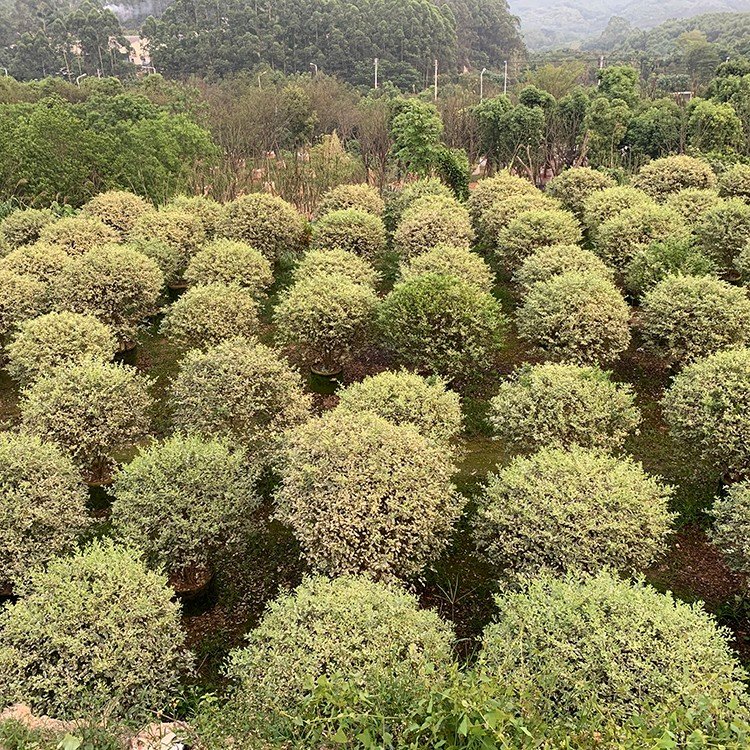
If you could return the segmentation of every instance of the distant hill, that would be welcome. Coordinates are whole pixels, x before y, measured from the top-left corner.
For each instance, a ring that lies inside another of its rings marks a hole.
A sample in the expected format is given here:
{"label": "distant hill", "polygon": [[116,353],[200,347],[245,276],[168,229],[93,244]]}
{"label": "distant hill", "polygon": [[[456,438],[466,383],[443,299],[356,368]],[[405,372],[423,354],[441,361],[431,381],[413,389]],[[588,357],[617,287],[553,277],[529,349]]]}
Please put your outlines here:
{"label": "distant hill", "polygon": [[521,19],[521,30],[529,49],[549,49],[557,47],[576,46],[583,40],[598,36],[606,27],[611,17],[616,16],[623,18],[636,28],[649,29],[671,19],[682,19],[702,14],[750,12],[750,0],[663,0],[659,3],[651,0],[533,0],[510,0],[511,11]]}

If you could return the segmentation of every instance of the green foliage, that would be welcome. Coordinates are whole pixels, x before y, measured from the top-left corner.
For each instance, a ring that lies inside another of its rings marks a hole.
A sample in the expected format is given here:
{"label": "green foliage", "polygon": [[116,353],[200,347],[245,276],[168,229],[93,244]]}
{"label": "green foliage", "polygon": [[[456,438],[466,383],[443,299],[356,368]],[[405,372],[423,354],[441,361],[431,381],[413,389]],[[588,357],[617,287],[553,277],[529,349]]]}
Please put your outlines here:
{"label": "green foliage", "polygon": [[378,272],[368,261],[349,251],[338,248],[309,250],[300,260],[294,271],[294,282],[300,282],[321,274],[327,274],[346,277],[353,282],[370,288],[375,289],[380,279]]}
{"label": "green foliage", "polygon": [[679,155],[657,159],[644,166],[633,181],[633,185],[657,199],[663,199],[669,194],[688,188],[710,189],[715,187],[717,183],[716,176],[707,162],[685,155]]}
{"label": "green foliage", "polygon": [[87,712],[119,717],[165,704],[177,691],[180,670],[190,665],[191,659],[184,649],[185,637],[180,627],[180,608],[162,575],[147,571],[134,552],[106,543],[96,543],[75,557],[51,559],[47,571],[34,571],[18,602],[6,607],[0,616],[0,665],[5,676],[0,691],[3,702],[27,702],[37,712],[72,720]]}
{"label": "green foliage", "polygon": [[373,262],[380,260],[386,245],[386,234],[384,224],[379,217],[369,212],[354,208],[339,210],[330,210],[313,224],[312,233],[312,248],[317,249],[339,249],[351,252]]}
{"label": "green foliage", "polygon": [[450,449],[421,435],[413,424],[395,424],[367,411],[336,410],[309,421],[286,434],[279,463],[281,482],[276,492],[277,518],[292,528],[308,563],[316,570],[331,575],[365,572],[378,578],[407,577],[418,574],[446,548],[454,524],[460,515],[465,499],[457,493],[450,480],[455,470]]}
{"label": "green foliage", "polygon": [[24,321],[42,314],[48,307],[48,298],[46,285],[31,276],[23,275],[1,268],[0,273],[0,338],[6,338]]}
{"label": "green foliage", "polygon": [[8,373],[24,386],[45,375],[58,365],[79,364],[89,360],[109,362],[117,350],[117,342],[111,329],[92,316],[68,312],[46,314],[22,323],[16,335],[6,348]]}
{"label": "green foliage", "polygon": [[149,381],[132,368],[89,360],[81,363],[60,366],[39,377],[23,394],[20,408],[23,430],[28,433],[56,443],[69,451],[75,461],[86,475],[96,479],[107,470],[114,454],[135,444],[147,434],[149,426],[148,413],[152,402],[147,389]]}
{"label": "green foliage", "polygon": [[687,238],[689,232],[680,215],[669,207],[645,203],[621,211],[601,224],[596,231],[594,239],[595,250],[606,262],[621,272],[625,270],[634,256],[653,242],[669,237],[677,240]]}
{"label": "green foliage", "polygon": [[738,198],[730,198],[719,202],[716,206],[703,214],[695,227],[694,232],[699,246],[723,268],[731,268],[734,260],[743,247],[750,241],[750,205]]}
{"label": "green foliage", "polygon": [[435,107],[419,99],[398,100],[396,113],[391,122],[390,131],[393,157],[405,173],[411,173],[428,176],[436,164],[441,150],[440,141],[443,130],[443,123]]}
{"label": "green foliage", "polygon": [[181,362],[179,371],[172,383],[170,398],[175,426],[186,433],[193,433],[206,437],[220,437],[247,448],[251,453],[263,458],[272,452],[282,432],[306,420],[311,406],[310,397],[305,393],[300,375],[270,347],[240,339],[224,342],[205,351],[190,350]]}
{"label": "green foliage", "polygon": [[165,279],[155,261],[130,247],[119,245],[101,245],[82,254],[71,257],[55,280],[52,290],[54,308],[59,311],[69,311],[92,316],[109,326],[123,345],[134,342],[140,325],[156,311],[157,303]]}
{"label": "green foliage", "polygon": [[746,407],[750,393],[750,349],[736,349],[716,353],[687,366],[675,377],[661,402],[672,437],[679,443],[689,448],[702,459],[725,472],[732,474],[746,472],[750,452],[746,438],[750,425],[750,415]]}
{"label": "green foliage", "polygon": [[124,238],[134,227],[138,219],[151,209],[148,203],[141,197],[125,191],[109,191],[95,196],[84,205],[81,212],[83,216],[95,217],[99,219],[119,233],[120,237]]}
{"label": "green foliage", "polygon": [[194,216],[201,222],[206,238],[210,240],[215,238],[224,214],[223,206],[217,201],[210,197],[202,195],[178,195],[169,200],[168,207]]}
{"label": "green foliage", "polygon": [[353,281],[346,276],[326,273],[319,273],[298,281],[284,293],[274,311],[277,340],[286,346],[294,346],[305,361],[312,366],[322,366],[328,370],[334,370],[358,352],[370,341],[379,301],[372,288]]}
{"label": "green foliage", "polygon": [[392,352],[398,363],[425,372],[439,375],[448,380],[458,379],[467,381],[491,370],[505,341],[506,320],[500,305],[491,295],[456,277],[432,273],[425,273],[397,284],[381,304],[378,317],[385,346]]}
{"label": "green foliage", "polygon": [[457,199],[464,201],[469,198],[469,186],[471,174],[471,167],[467,153],[462,149],[442,147],[438,149],[436,156],[436,170],[440,177],[452,190]]}
{"label": "green foliage", "polygon": [[605,189],[614,187],[616,183],[611,177],[604,173],[588,167],[573,167],[563,172],[552,180],[547,186],[546,190],[548,194],[562,203],[563,207],[575,214],[580,220],[583,216],[584,204],[587,198],[594,193]]}
{"label": "green foliage", "polygon": [[628,347],[630,340],[629,320],[630,311],[621,294],[611,282],[597,274],[570,271],[536,283],[529,291],[523,303],[516,311],[516,320],[519,336],[551,359],[582,364],[596,364],[613,361]]}
{"label": "green foliage", "polygon": [[745,290],[709,276],[682,276],[668,275],[645,294],[642,305],[642,329],[646,345],[669,363],[684,364],[721,350],[743,346],[750,341],[750,301]]}
{"label": "green foliage", "polygon": [[693,147],[705,152],[727,150],[737,146],[741,143],[743,135],[742,122],[733,107],[729,104],[702,99],[691,102],[691,109],[688,121],[688,136]]}
{"label": "green foliage", "polygon": [[559,579],[544,575],[528,583],[526,590],[496,598],[499,610],[497,623],[485,628],[480,669],[499,683],[524,696],[539,713],[552,721],[582,718],[593,708],[619,723],[638,715],[644,722],[662,722],[679,707],[699,707],[707,699],[717,702],[719,715],[744,714],[743,673],[727,644],[728,632],[718,626],[699,604],[688,605],[639,582],[622,581],[609,573],[603,572],[583,581],[571,576]]}
{"label": "green foliage", "polygon": [[720,202],[719,193],[713,189],[691,188],[686,188],[668,196],[665,202],[667,206],[677,211],[688,225],[693,226],[698,223],[703,214],[717,206]]}
{"label": "green foliage", "polygon": [[717,270],[716,263],[696,246],[691,239],[667,238],[663,240],[653,242],[644,248],[639,249],[633,256],[626,269],[625,278],[625,286],[633,295],[642,296],[668,276],[706,276],[715,274]]}
{"label": "green foliage", "polygon": [[255,298],[262,298],[274,280],[271,264],[258,250],[243,242],[224,239],[217,239],[208,243],[192,257],[184,274],[185,281],[194,285],[235,284],[245,289]]}
{"label": "green foliage", "polygon": [[401,259],[409,259],[442,244],[472,245],[474,234],[468,212],[465,208],[451,200],[436,197],[417,200],[404,212],[393,236],[393,247]]}
{"label": "green foliage", "polygon": [[717,498],[710,511],[713,521],[711,536],[712,541],[720,550],[733,569],[745,573],[750,572],[750,485],[745,481],[729,486],[726,496]]}
{"label": "green foliage", "polygon": [[627,209],[637,206],[649,205],[653,203],[652,199],[646,193],[631,186],[617,186],[594,192],[583,201],[583,223],[591,237],[595,237],[597,229],[608,220],[616,216]]}
{"label": "green foliage", "polygon": [[425,273],[434,273],[454,276],[484,292],[491,292],[494,286],[495,280],[494,274],[486,262],[468,247],[451,244],[441,243],[421,254],[411,258],[409,262],[401,265],[400,270],[401,279],[408,280]]}
{"label": "green foliage", "polygon": [[597,274],[608,280],[613,281],[613,272],[608,267],[596,254],[577,245],[557,244],[538,248],[525,259],[513,276],[513,280],[518,284],[522,291],[527,292],[539,281],[546,281],[553,277],[571,271]]}
{"label": "green foliage", "polygon": [[521,194],[536,194],[537,190],[529,180],[512,174],[506,171],[502,171],[492,177],[479,180],[475,188],[471,191],[468,202],[468,207],[475,227],[479,232],[481,218],[486,210],[496,203],[507,198]]}
{"label": "green foliage", "polygon": [[190,288],[176,301],[170,306],[160,326],[160,333],[166,337],[174,340],[183,346],[201,348],[217,344],[222,341],[239,337],[250,339],[257,335],[259,328],[259,313],[258,304],[248,289],[232,284],[213,283]]}
{"label": "green foliage", "polygon": [[304,219],[290,204],[278,197],[262,193],[256,193],[238,198],[225,205],[225,217],[219,228],[220,233],[232,239],[246,242],[259,250],[272,264],[285,257],[297,255],[302,248],[305,229]]}
{"label": "green foliage", "polygon": [[447,442],[460,433],[463,421],[459,396],[447,390],[446,385],[440,378],[425,378],[405,370],[395,372],[386,371],[352,384],[339,393],[339,409],[346,412],[370,412],[398,425],[406,423],[415,426],[421,434],[438,442]]}
{"label": "green foliage", "polygon": [[583,447],[611,451],[621,448],[627,437],[636,430],[640,422],[640,414],[630,385],[613,383],[609,374],[598,368],[566,364],[547,363],[536,365],[524,365],[515,372],[511,379],[502,383],[497,394],[491,401],[490,421],[497,437],[520,449],[528,451],[550,446],[568,447],[575,444]]}
{"label": "green foliage", "polygon": [[542,570],[557,574],[581,570],[590,574],[606,568],[627,572],[642,571],[664,553],[673,515],[667,510],[671,490],[644,472],[641,466],[630,459],[616,458],[575,446],[567,450],[546,447],[530,457],[518,457],[496,475],[490,475],[475,521],[474,536],[480,552],[512,579],[536,575]]}
{"label": "green foliage", "polygon": [[719,192],[722,197],[729,198],[742,198],[745,200],[750,200],[750,165],[746,164],[736,164],[719,175],[718,182]]}
{"label": "green foliage", "polygon": [[14,211],[0,222],[0,245],[5,244],[11,249],[35,243],[39,238],[41,232],[47,225],[55,222],[57,218],[53,211],[46,209],[35,209],[21,209]]}
{"label": "green foliage", "polygon": [[432,684],[441,680],[432,670],[445,668],[451,663],[452,629],[432,611],[420,609],[416,598],[399,587],[374,582],[364,577],[344,576],[333,580],[317,577],[307,579],[293,593],[281,596],[271,603],[257,628],[249,633],[247,646],[232,653],[227,672],[236,687],[229,707],[252,718],[244,721],[245,730],[261,735],[269,723],[293,722],[293,716],[303,712],[304,700],[319,686],[340,673],[358,687],[365,703],[350,702],[351,711],[374,709],[388,716],[401,714],[420,697],[427,696]]}
{"label": "green foliage", "polygon": [[39,235],[40,242],[56,246],[71,254],[81,254],[101,245],[118,242],[120,238],[118,232],[98,218],[84,216],[65,217],[58,221],[45,225]]}
{"label": "green foliage", "polygon": [[194,567],[201,568],[210,567],[222,546],[240,539],[247,530],[249,517],[260,502],[253,486],[258,472],[249,467],[243,450],[231,448],[223,442],[191,436],[178,435],[144,449],[116,475],[113,488],[112,524],[115,536],[124,543],[142,551],[149,566],[175,573]]}
{"label": "green foliage", "polygon": [[322,197],[317,209],[317,214],[320,218],[329,212],[350,209],[355,209],[368,212],[376,216],[382,216],[385,205],[377,190],[368,184],[346,184],[337,186],[326,192]]}
{"label": "green foliage", "polygon": [[79,537],[91,524],[86,511],[87,493],[76,468],[68,456],[55,445],[43,443],[36,437],[3,432],[0,435],[0,514],[3,542],[0,558],[0,581],[6,584],[22,580],[32,569],[45,564],[56,555],[66,554],[74,550]]}
{"label": "green foliage", "polygon": [[55,246],[38,242],[34,244],[21,246],[0,259],[0,268],[21,276],[28,276],[48,285],[55,280],[68,260],[68,253],[64,250]]}
{"label": "green foliage", "polygon": [[387,197],[383,218],[387,230],[392,233],[399,224],[404,213],[409,209],[412,204],[420,199],[430,196],[448,199],[452,198],[452,192],[438,178],[425,178],[408,184],[400,190]]}
{"label": "green foliage", "polygon": [[529,211],[560,211],[560,203],[538,191],[534,190],[533,192],[524,192],[510,195],[496,201],[483,211],[478,221],[479,227],[478,233],[484,248],[488,250],[498,250],[498,237],[516,217]]}
{"label": "green foliage", "polygon": [[496,234],[497,254],[506,267],[515,269],[538,248],[557,245],[574,245],[581,241],[582,237],[580,226],[574,216],[570,212],[559,210],[529,210],[519,214]]}

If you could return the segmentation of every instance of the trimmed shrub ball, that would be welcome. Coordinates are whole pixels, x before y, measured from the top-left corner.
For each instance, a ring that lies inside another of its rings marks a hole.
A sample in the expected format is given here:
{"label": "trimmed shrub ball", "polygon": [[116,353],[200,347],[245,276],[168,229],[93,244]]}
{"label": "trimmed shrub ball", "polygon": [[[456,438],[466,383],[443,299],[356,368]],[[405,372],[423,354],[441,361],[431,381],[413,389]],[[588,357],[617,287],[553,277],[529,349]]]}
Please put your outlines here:
{"label": "trimmed shrub ball", "polygon": [[569,449],[545,448],[529,457],[518,457],[496,475],[490,475],[479,508],[474,528],[477,547],[492,563],[502,568],[510,579],[537,574],[545,569],[557,574],[576,570],[591,573],[606,568],[632,573],[644,569],[664,553],[673,518],[667,507],[672,490],[644,472],[641,466],[630,459],[610,456],[576,446]]}
{"label": "trimmed shrub ball", "polygon": [[39,234],[39,241],[43,243],[53,245],[62,249],[72,255],[84,253],[96,247],[119,242],[121,237],[116,230],[97,217],[78,216],[64,218],[46,225]]}
{"label": "trimmed shrub ball", "polygon": [[0,614],[0,670],[4,676],[0,688],[0,703],[26,702],[35,713],[68,720],[87,715],[106,716],[123,719],[136,712],[146,712],[167,704],[178,693],[180,673],[191,666],[192,658],[185,649],[185,637],[180,625],[181,610],[162,574],[147,571],[135,552],[104,542],[97,542],[73,557],[51,559],[47,571],[35,571],[20,592],[22,597]]}
{"label": "trimmed shrub ball", "polygon": [[423,253],[440,244],[449,243],[468,246],[473,242],[474,234],[467,210],[455,201],[446,199],[418,200],[404,213],[393,236],[393,247],[401,259],[407,260]]}
{"label": "trimmed shrub ball", "polygon": [[327,274],[346,277],[353,282],[370,288],[374,290],[380,281],[380,276],[370,262],[349,251],[336,248],[326,249],[309,250],[300,260],[294,271],[294,282],[301,282],[321,274]]}
{"label": "trimmed shrub ball", "polygon": [[629,308],[619,291],[611,282],[595,273],[580,273],[571,271],[537,283],[530,289],[522,305],[515,311],[519,336],[551,359],[581,364],[597,364],[616,360],[630,343]]}
{"label": "trimmed shrub ball", "polygon": [[729,486],[725,497],[716,499],[710,511],[713,521],[713,526],[711,530],[711,538],[713,542],[720,550],[732,568],[745,574],[750,573],[750,483],[746,481]]}
{"label": "trimmed shrub ball", "polygon": [[424,273],[435,273],[455,276],[485,292],[491,292],[494,286],[495,280],[494,274],[488,265],[478,254],[473,252],[468,246],[459,246],[443,243],[413,258],[407,263],[400,265],[400,276],[402,280],[408,280]]}
{"label": "trimmed shrub ball", "polygon": [[684,155],[677,155],[657,159],[645,165],[633,180],[634,186],[643,190],[654,198],[661,199],[672,193],[688,188],[710,189],[715,187],[717,183],[716,176],[707,161]]}
{"label": "trimmed shrub ball", "polygon": [[330,212],[352,208],[367,212],[377,216],[382,216],[385,205],[377,189],[367,184],[361,184],[345,184],[337,186],[329,190],[323,195],[317,208],[317,216],[321,217]]}
{"label": "trimmed shrub ball", "polygon": [[413,425],[394,424],[372,413],[333,410],[285,434],[279,466],[281,482],[276,492],[277,518],[292,528],[308,563],[316,570],[333,576],[349,573],[366,572],[378,578],[406,577],[417,574],[444,549],[465,502],[450,482],[455,469],[449,449],[422,436]]}
{"label": "trimmed shrub ball", "polygon": [[328,212],[314,223],[312,229],[312,248],[317,249],[337,248],[351,252],[372,262],[380,261],[386,246],[386,232],[382,220],[377,216],[359,209],[352,208]]}
{"label": "trimmed shrub ball", "polygon": [[123,238],[133,229],[138,219],[153,208],[146,200],[130,192],[114,190],[96,195],[81,208],[81,215],[99,219],[112,228]]}
{"label": "trimmed shrub ball", "polygon": [[635,397],[630,385],[612,382],[610,374],[596,367],[567,364],[546,363],[535,365],[523,365],[515,371],[511,379],[501,384],[497,394],[491,401],[490,420],[496,437],[522,450],[535,450],[549,445],[566,447],[576,444],[584,447],[612,451],[620,449],[628,436],[636,430],[640,422],[640,413],[635,404]]}
{"label": "trimmed shrub ball", "polygon": [[575,214],[579,219],[583,217],[585,200],[592,194],[615,186],[616,184],[613,178],[604,173],[588,167],[572,167],[553,178],[546,187],[547,194],[559,200],[565,208]]}
{"label": "trimmed shrub ball", "polygon": [[0,223],[0,247],[5,245],[11,250],[37,242],[43,229],[56,221],[58,217],[50,209],[29,209],[17,209],[4,218]]}

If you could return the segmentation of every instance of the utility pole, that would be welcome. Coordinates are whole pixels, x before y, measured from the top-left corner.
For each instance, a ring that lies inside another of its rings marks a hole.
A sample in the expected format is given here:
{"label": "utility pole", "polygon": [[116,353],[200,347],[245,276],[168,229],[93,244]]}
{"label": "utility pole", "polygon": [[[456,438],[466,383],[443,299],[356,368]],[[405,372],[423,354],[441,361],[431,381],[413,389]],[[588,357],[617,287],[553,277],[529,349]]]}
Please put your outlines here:
{"label": "utility pole", "polygon": [[507,96],[507,90],[508,68],[508,62],[506,59],[504,62],[504,81],[503,94]]}
{"label": "utility pole", "polygon": [[79,88],[81,86],[80,82],[82,78],[87,77],[87,75],[86,73],[82,73],[82,74],[76,77],[76,84]]}
{"label": "utility pole", "polygon": [[258,76],[258,84],[259,90],[262,89],[261,81],[261,77],[267,73],[269,71],[262,71]]}
{"label": "utility pole", "polygon": [[318,65],[314,63],[311,62],[309,65],[314,70],[313,77],[317,77],[318,71]]}
{"label": "utility pole", "polygon": [[434,101],[437,101],[438,95],[438,61],[439,60],[435,59],[434,64]]}
{"label": "utility pole", "polygon": [[487,71],[488,70],[484,67],[480,73],[480,104],[483,100],[483,79],[484,75]]}
{"label": "utility pole", "polygon": [[374,58],[374,88],[378,90],[378,68],[379,60],[376,56],[376,58]]}

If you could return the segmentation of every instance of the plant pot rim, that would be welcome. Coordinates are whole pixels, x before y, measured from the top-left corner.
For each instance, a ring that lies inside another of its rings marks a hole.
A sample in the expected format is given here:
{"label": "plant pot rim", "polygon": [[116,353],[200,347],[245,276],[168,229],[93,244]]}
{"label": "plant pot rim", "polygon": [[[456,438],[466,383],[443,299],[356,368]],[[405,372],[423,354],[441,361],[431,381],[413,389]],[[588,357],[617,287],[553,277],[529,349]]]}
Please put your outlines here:
{"label": "plant pot rim", "polygon": [[343,367],[339,365],[332,368],[328,368],[321,364],[315,364],[310,367],[311,372],[316,375],[323,377],[334,377],[341,374],[343,371]]}
{"label": "plant pot rim", "polygon": [[178,597],[182,599],[193,599],[203,594],[210,584],[214,576],[214,572],[209,566],[200,566],[190,565],[168,574],[168,581],[170,586]]}

